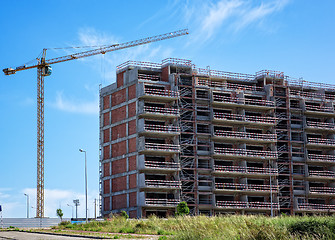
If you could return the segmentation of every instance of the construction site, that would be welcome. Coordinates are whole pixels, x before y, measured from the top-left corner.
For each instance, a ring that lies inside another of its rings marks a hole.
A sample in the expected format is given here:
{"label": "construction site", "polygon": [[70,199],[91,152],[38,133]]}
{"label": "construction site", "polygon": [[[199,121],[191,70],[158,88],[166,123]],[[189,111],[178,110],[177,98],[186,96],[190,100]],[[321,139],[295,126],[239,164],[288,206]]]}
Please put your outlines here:
{"label": "construction site", "polygon": [[128,61],[118,66],[116,74],[117,82],[100,90],[100,175],[101,213],[105,217],[112,213],[127,212],[132,218],[149,216],[153,214],[162,217],[174,215],[178,202],[186,201],[192,215],[247,214],[262,214],[272,216],[283,214],[291,215],[312,214],[332,214],[335,210],[335,136],[334,111],[335,87],[327,84],[315,83],[289,77],[282,72],[264,70],[251,74],[244,74],[198,68],[189,60],[168,58],[159,63]]}

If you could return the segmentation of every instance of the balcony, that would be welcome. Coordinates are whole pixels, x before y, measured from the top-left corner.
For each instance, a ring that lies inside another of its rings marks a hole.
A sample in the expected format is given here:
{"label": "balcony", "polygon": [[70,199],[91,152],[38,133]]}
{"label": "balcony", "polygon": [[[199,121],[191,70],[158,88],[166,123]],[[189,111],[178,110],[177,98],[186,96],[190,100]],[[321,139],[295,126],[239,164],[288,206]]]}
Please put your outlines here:
{"label": "balcony", "polygon": [[142,124],[139,123],[138,129],[139,127],[139,133],[143,134],[141,135],[152,136],[160,136],[164,137],[165,136],[167,137],[172,136],[176,136],[180,134],[180,128],[176,126],[164,125]]}
{"label": "balcony", "polygon": [[213,93],[213,105],[229,106],[233,106],[247,108],[261,108],[265,110],[266,109],[271,109],[275,107],[275,105],[274,101],[265,100],[259,99],[251,99],[232,97],[228,96],[224,96]]}
{"label": "balcony", "polygon": [[334,155],[330,155],[314,154],[308,154],[308,158],[307,161],[310,162],[320,162],[335,163],[335,157]]}
{"label": "balcony", "polygon": [[146,208],[147,207],[164,208],[174,208],[179,204],[180,200],[178,199],[150,199],[146,198],[145,201]]}
{"label": "balcony", "polygon": [[312,195],[316,195],[320,196],[327,195],[335,195],[335,188],[329,187],[310,187],[309,190],[309,194]]}
{"label": "balcony", "polygon": [[290,89],[290,95],[293,96],[297,97],[308,98],[310,100],[317,99],[318,101],[326,99],[329,100],[335,100],[335,96],[330,94],[326,94],[314,92],[305,92],[298,90],[294,89]]}
{"label": "balcony", "polygon": [[179,115],[179,111],[178,109],[170,108],[159,107],[145,106],[139,106],[139,116],[144,117],[156,118],[160,119],[171,118],[177,118]]}
{"label": "balcony", "polygon": [[307,105],[305,106],[306,114],[311,114],[328,115],[334,115],[334,111],[333,107],[319,106],[311,105]]}
{"label": "balcony", "polygon": [[153,100],[158,100],[161,102],[169,102],[177,100],[179,97],[179,92],[165,89],[155,88],[149,87],[151,88],[146,87],[145,85],[139,84],[138,92],[139,96],[140,99]]}
{"label": "balcony", "polygon": [[268,159],[276,159],[278,156],[276,151],[269,151],[253,150],[239,149],[223,148],[215,147],[214,150],[214,156],[221,157],[227,157],[231,158],[233,157],[237,158],[252,159],[261,159],[259,160]]}
{"label": "balcony", "polygon": [[215,191],[220,192],[236,192],[234,193],[241,192],[249,192],[257,194],[261,194],[263,193],[267,194],[271,192],[278,192],[278,185],[265,185],[247,184],[227,183],[215,183]]}
{"label": "balcony", "polygon": [[255,92],[264,92],[264,88],[262,87],[258,87],[253,85],[237,84],[236,83],[220,82],[212,81],[208,79],[198,79],[197,85],[202,86],[204,86],[214,88],[222,88],[234,90],[248,91]]}
{"label": "balcony", "polygon": [[151,161],[147,161],[145,160],[143,155],[142,154],[143,157],[139,156],[139,168],[143,173],[144,171],[151,172],[158,172],[169,173],[173,172],[180,171],[180,165],[179,163],[171,162],[165,162]]}
{"label": "balcony", "polygon": [[335,140],[331,139],[321,138],[308,138],[307,142],[307,146],[314,146],[321,147],[334,148],[335,146]]}
{"label": "balcony", "polygon": [[158,191],[171,190],[177,190],[181,188],[181,182],[179,181],[158,180],[157,180],[145,180],[141,185],[140,183],[140,188],[143,190],[154,190]]}
{"label": "balcony", "polygon": [[229,123],[236,124],[252,125],[267,126],[271,126],[276,124],[276,118],[272,117],[270,117],[248,116],[239,114],[221,113],[214,112],[213,117],[213,122]]}
{"label": "balcony", "polygon": [[214,169],[213,173],[216,174],[233,175],[231,176],[238,175],[246,175],[249,177],[256,176],[254,177],[265,176],[269,176],[278,175],[278,169],[274,168],[266,168],[250,167],[230,166],[224,166],[214,165]]}
{"label": "balcony", "polygon": [[298,211],[310,211],[314,212],[317,211],[328,212],[332,211],[331,212],[335,211],[335,205],[316,204],[309,203],[298,203],[297,208]]}
{"label": "balcony", "polygon": [[168,144],[150,143],[146,143],[143,141],[139,141],[139,152],[142,154],[160,154],[165,155],[172,154],[176,154],[180,152],[180,145]]}
{"label": "balcony", "polygon": [[229,209],[256,210],[271,210],[271,208],[275,210],[277,210],[279,209],[279,205],[278,203],[264,202],[252,202],[232,201],[217,201],[216,203],[216,207],[219,208]]}
{"label": "balcony", "polygon": [[333,179],[334,181],[335,177],[335,173],[332,171],[314,171],[310,170],[308,176],[308,178],[313,179]]}
{"label": "balcony", "polygon": [[321,131],[319,130],[328,131],[335,131],[335,124],[333,123],[322,122],[306,121],[306,130],[314,130]]}
{"label": "balcony", "polygon": [[246,142],[274,142],[278,139],[277,138],[276,134],[260,134],[243,132],[228,131],[219,130],[215,131],[213,139],[217,139],[219,140],[221,139],[234,140]]}

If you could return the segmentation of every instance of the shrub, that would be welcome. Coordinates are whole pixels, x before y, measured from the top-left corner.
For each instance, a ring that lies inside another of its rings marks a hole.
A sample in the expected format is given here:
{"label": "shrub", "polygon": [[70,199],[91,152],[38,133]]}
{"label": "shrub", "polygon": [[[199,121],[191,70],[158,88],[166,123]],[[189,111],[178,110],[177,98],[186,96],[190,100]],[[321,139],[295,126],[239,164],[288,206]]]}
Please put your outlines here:
{"label": "shrub", "polygon": [[188,215],[190,211],[188,207],[186,202],[182,201],[184,202],[180,202],[177,206],[177,211],[176,215],[182,216],[184,215]]}
{"label": "shrub", "polygon": [[130,218],[128,217],[130,216],[126,213],[128,212],[122,211],[121,212],[121,216],[125,218],[126,219]]}

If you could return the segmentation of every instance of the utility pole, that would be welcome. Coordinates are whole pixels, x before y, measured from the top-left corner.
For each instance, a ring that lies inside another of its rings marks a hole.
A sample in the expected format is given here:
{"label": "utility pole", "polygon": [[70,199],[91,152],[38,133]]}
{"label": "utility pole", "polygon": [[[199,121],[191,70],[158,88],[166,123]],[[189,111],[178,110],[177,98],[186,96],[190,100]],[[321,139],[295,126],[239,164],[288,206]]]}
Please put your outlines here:
{"label": "utility pole", "polygon": [[87,199],[87,162],[86,151],[82,149],[79,149],[80,152],[84,152],[85,156],[85,198],[86,206],[85,210],[86,216],[86,223],[88,223],[88,214]]}
{"label": "utility pole", "polygon": [[94,217],[96,220],[96,203],[97,199],[95,197],[94,202]]}
{"label": "utility pole", "polygon": [[29,195],[24,193],[24,194],[27,198],[27,218],[29,218]]}

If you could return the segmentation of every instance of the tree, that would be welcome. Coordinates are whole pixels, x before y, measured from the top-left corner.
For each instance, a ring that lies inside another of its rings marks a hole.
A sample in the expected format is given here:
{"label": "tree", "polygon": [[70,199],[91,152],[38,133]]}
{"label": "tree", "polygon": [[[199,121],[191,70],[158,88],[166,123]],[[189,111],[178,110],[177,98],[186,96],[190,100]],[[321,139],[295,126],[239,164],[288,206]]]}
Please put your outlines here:
{"label": "tree", "polygon": [[188,207],[186,202],[182,201],[184,202],[180,202],[177,206],[177,211],[176,215],[182,216],[184,215],[188,215],[190,211]]}
{"label": "tree", "polygon": [[62,222],[63,213],[61,209],[57,209],[56,212],[57,216],[61,219]]}

